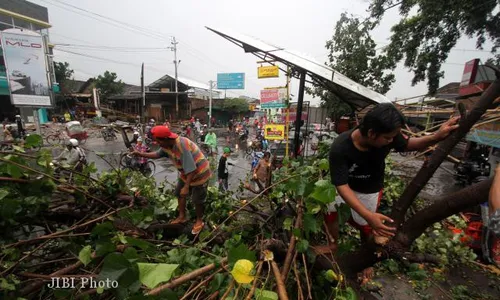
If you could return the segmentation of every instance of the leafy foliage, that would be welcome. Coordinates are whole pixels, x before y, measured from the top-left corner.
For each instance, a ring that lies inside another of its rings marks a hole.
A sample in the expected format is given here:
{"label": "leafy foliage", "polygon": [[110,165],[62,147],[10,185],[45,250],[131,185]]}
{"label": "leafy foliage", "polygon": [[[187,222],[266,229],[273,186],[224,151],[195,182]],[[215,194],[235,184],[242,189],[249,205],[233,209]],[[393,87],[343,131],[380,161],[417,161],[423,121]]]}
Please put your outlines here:
{"label": "leafy foliage", "polygon": [[96,88],[100,89],[100,93],[102,100],[106,101],[110,96],[122,94],[124,90],[125,84],[121,80],[117,80],[117,74],[113,72],[105,71],[103,75],[100,75],[96,78],[95,83]]}
{"label": "leafy foliage", "polygon": [[[340,19],[336,24],[334,33],[331,40],[326,41],[326,48],[329,52],[327,65],[351,79],[382,94],[384,94],[389,91],[391,85],[395,82],[395,78],[393,74],[389,72],[395,68],[392,62],[386,55],[377,53],[376,44],[370,35],[370,31],[375,24],[366,20],[362,21],[355,17],[342,13]],[[352,114],[352,108],[334,94],[320,86],[315,86],[314,88],[308,89],[308,93],[320,98],[323,106],[327,108],[332,118],[337,121],[341,116]]]}
{"label": "leafy foliage", "polygon": [[54,62],[54,70],[55,74],[56,82],[59,83],[60,89],[62,93],[68,93],[72,91],[73,87],[70,82],[69,80],[73,76],[74,72],[74,70],[70,68],[70,66],[68,62]]}
{"label": "leafy foliage", "polygon": [[[427,80],[430,95],[434,94],[439,86],[439,81],[444,75],[441,67],[448,57],[449,52],[454,48],[458,40],[462,37],[476,38],[476,48],[481,49],[488,39],[493,43],[492,53],[496,53],[500,43],[500,14],[497,1],[482,1],[468,0],[452,1],[404,0],[400,1],[388,0],[374,0],[370,7],[372,20],[380,21],[387,10],[398,5],[401,18],[391,29],[392,33],[389,44],[384,50],[393,66],[404,59],[404,65],[414,73],[412,84]],[[500,56],[498,54],[495,57],[498,62]]]}
{"label": "leafy foliage", "polygon": [[222,108],[227,111],[234,113],[243,113],[249,111],[249,105],[247,101],[247,100],[240,98],[225,98],[223,104],[222,103]]}

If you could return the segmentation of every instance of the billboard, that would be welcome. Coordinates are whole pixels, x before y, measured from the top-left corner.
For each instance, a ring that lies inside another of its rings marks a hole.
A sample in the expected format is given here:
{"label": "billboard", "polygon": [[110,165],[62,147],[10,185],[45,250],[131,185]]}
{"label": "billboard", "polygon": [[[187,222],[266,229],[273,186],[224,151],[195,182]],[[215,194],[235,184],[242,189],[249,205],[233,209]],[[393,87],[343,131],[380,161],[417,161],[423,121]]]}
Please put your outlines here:
{"label": "billboard", "polygon": [[267,124],[269,125],[265,125],[264,131],[264,135],[265,139],[270,140],[284,140],[285,138],[285,125],[281,124]]}
{"label": "billboard", "polygon": [[260,66],[262,67],[258,67],[258,78],[272,78],[279,77],[279,67],[277,66]]}
{"label": "billboard", "polygon": [[217,89],[244,89],[245,87],[244,83],[245,77],[245,73],[218,73],[217,76]]}
{"label": "billboard", "polygon": [[260,95],[260,97],[261,109],[270,108],[285,108],[286,106],[287,92],[287,88],[285,87],[278,87],[276,88],[267,88],[263,90],[261,90]]}
{"label": "billboard", "polygon": [[6,68],[7,78],[11,96],[12,105],[39,107],[44,107],[51,106],[50,91],[46,64],[45,47],[42,36],[37,33],[18,29],[8,29],[1,32],[2,49]]}
{"label": "billboard", "polygon": [[466,86],[475,82],[475,78],[477,73],[477,69],[479,64],[479,59],[474,59],[470,61],[468,61],[465,65],[463,75],[461,80],[460,87]]}

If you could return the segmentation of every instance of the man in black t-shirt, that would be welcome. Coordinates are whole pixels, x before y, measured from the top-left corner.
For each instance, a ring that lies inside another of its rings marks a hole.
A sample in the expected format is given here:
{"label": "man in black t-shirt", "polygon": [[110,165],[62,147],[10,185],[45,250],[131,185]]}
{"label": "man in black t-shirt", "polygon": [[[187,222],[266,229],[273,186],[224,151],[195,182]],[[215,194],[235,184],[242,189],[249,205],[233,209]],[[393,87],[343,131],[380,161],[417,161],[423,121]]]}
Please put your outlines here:
{"label": "man in black t-shirt", "polygon": [[367,113],[358,127],[343,133],[337,137],[330,149],[329,162],[332,182],[336,187],[338,195],[333,203],[329,204],[329,212],[326,217],[326,221],[329,233],[336,243],[339,236],[336,206],[344,201],[350,206],[352,215],[350,223],[361,230],[363,238],[372,233],[378,236],[390,237],[394,235],[395,228],[386,225],[393,222],[389,217],[376,212],[381,196],[383,187],[385,166],[385,159],[393,148],[398,152],[423,150],[447,137],[457,127],[458,117],[452,118],[441,126],[435,134],[417,138],[407,138],[401,134],[401,129],[405,122],[403,116],[391,103],[379,105]]}

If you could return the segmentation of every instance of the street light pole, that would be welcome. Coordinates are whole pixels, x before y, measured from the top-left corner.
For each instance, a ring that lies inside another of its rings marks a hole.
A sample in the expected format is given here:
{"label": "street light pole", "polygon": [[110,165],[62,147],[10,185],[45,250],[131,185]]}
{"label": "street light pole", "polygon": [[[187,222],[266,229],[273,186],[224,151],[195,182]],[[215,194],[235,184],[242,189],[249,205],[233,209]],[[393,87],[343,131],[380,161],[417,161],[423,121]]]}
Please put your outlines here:
{"label": "street light pole", "polygon": [[209,116],[208,120],[209,128],[213,127],[212,126],[211,122],[212,116],[212,94],[213,82],[211,79],[209,82]]}
{"label": "street light pole", "polygon": [[174,57],[175,73],[175,80],[176,106],[176,114],[179,119],[179,112],[178,93],[178,70],[177,51],[177,47],[178,41],[177,43],[175,37],[172,37],[172,39],[171,44],[173,45],[171,48],[171,49],[174,53]]}

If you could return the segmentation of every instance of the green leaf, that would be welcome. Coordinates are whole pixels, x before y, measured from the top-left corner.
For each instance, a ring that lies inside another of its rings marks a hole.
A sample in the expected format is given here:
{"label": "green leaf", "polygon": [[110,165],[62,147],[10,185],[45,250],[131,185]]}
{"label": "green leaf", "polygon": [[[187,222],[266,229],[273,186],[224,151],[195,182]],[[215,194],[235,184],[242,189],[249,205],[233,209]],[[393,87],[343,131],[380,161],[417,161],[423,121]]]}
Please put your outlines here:
{"label": "green leaf", "polygon": [[94,227],[91,233],[91,236],[104,236],[109,234],[114,228],[113,224],[110,222],[104,222]]}
{"label": "green leaf", "polygon": [[43,137],[37,134],[29,134],[31,135],[27,136],[24,142],[24,146],[27,148],[35,147],[44,145],[43,144]]}
{"label": "green leaf", "polygon": [[160,283],[169,281],[172,276],[173,272],[176,270],[179,265],[175,264],[163,264],[141,263],[137,263],[139,271],[139,276],[140,282],[147,286],[147,287],[151,289],[155,287]]}
{"label": "green leaf", "polygon": [[226,278],[226,276],[220,273],[217,273],[214,277],[210,284],[210,289],[211,293],[213,293],[220,290],[220,288]]}
{"label": "green leaf", "polygon": [[108,240],[103,240],[96,243],[96,256],[103,256],[116,250],[116,246]]}
{"label": "green leaf", "polygon": [[25,152],[24,148],[21,147],[16,145],[12,145],[13,149],[17,152],[25,153]]}
{"label": "green leaf", "polygon": [[302,178],[301,177],[295,187],[295,189],[296,195],[301,196],[303,196],[305,192],[306,188],[306,183],[304,179]]}
{"label": "green leaf", "polygon": [[239,246],[230,248],[229,252],[228,253],[228,261],[230,268],[231,269],[232,269],[237,260],[243,259],[246,259],[254,263],[256,262],[256,255],[255,251],[250,251],[245,244],[240,244]]}
{"label": "green leaf", "polygon": [[309,242],[307,240],[303,239],[301,239],[297,244],[297,251],[301,253],[305,253],[308,250],[309,246]]}
{"label": "green leaf", "polygon": [[309,196],[323,204],[327,204],[333,202],[335,198],[336,194],[336,190],[332,183],[331,182],[327,180],[319,180],[319,181],[315,183],[315,187],[313,192]]}
{"label": "green leaf", "polygon": [[329,170],[329,163],[327,159],[321,159],[318,164],[320,170],[324,170],[325,171]]}
{"label": "green leaf", "polygon": [[254,293],[255,300],[279,300],[278,295],[276,292],[267,290],[263,290],[258,288],[255,289],[255,295]]}
{"label": "green leaf", "polygon": [[340,205],[336,207],[338,214],[339,225],[342,225],[346,223],[351,217],[351,209],[347,204],[343,203],[340,204]]}
{"label": "green leaf", "polygon": [[286,218],[283,223],[283,228],[286,230],[290,230],[292,228],[292,224],[293,220],[290,218]]}
{"label": "green leaf", "polygon": [[9,193],[9,191],[5,189],[1,188],[0,191],[0,200],[1,200],[6,197]]}
{"label": "green leaf", "polygon": [[132,267],[131,263],[121,254],[117,253],[110,253],[105,257],[102,269],[98,277],[105,281],[107,277],[111,281],[115,280],[119,280],[122,275],[130,268]]}
{"label": "green leaf", "polygon": [[14,178],[18,178],[22,177],[22,170],[17,166],[10,164],[8,164],[7,169],[8,174],[12,177]]}
{"label": "green leaf", "polygon": [[306,237],[309,238],[309,235],[312,231],[312,233],[316,233],[320,231],[320,227],[319,227],[316,219],[314,215],[309,214],[305,214],[304,217],[303,222],[303,226],[304,232]]}
{"label": "green leaf", "polygon": [[79,253],[79,260],[85,265],[83,266],[87,266],[87,264],[91,262],[92,258],[91,256],[92,252],[91,246],[90,245],[86,245]]}
{"label": "green leaf", "polygon": [[320,212],[321,208],[321,207],[318,203],[310,201],[307,201],[306,204],[306,208],[308,212],[312,214],[316,214]]}
{"label": "green leaf", "polygon": [[130,237],[126,237],[127,244],[137,247],[143,250],[147,250],[153,247],[154,247],[153,244],[150,243],[142,240]]}

